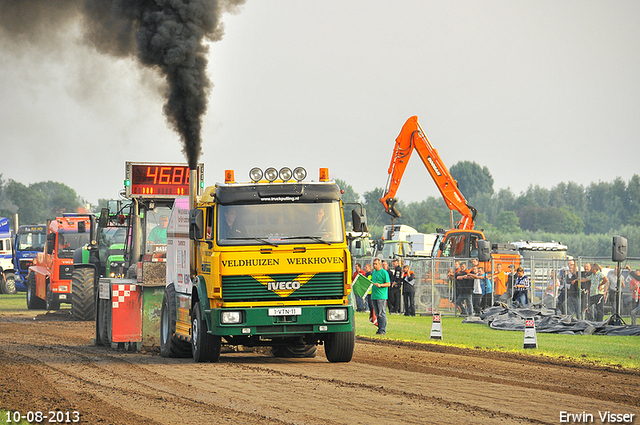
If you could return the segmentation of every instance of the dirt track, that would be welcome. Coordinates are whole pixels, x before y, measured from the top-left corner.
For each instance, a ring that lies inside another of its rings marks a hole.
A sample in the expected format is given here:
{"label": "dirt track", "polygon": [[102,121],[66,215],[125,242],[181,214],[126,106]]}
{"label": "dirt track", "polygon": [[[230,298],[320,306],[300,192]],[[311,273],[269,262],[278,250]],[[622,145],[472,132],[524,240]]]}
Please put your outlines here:
{"label": "dirt track", "polygon": [[345,364],[327,363],[321,348],[316,359],[281,359],[257,353],[224,353],[218,364],[195,364],[189,359],[164,359],[156,353],[130,353],[90,345],[94,332],[93,323],[70,321],[68,310],[54,313],[0,314],[0,410],[21,411],[78,411],[83,424],[231,424],[244,423],[339,424],[548,423],[561,424],[560,412],[593,414],[593,423],[601,423],[598,412],[635,415],[633,423],[640,424],[640,374],[604,368],[588,368],[542,358],[531,358],[433,346],[358,339],[353,362]]}

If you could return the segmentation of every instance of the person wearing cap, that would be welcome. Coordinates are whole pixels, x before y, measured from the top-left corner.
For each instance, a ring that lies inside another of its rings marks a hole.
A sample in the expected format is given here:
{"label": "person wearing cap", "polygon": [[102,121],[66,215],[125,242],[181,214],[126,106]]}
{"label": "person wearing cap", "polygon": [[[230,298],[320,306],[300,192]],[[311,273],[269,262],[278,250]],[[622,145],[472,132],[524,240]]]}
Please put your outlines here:
{"label": "person wearing cap", "polygon": [[165,215],[161,215],[160,217],[158,226],[154,227],[150,233],[148,239],[149,242],[153,244],[167,244],[167,235],[168,217]]}
{"label": "person wearing cap", "polygon": [[522,306],[528,304],[528,298],[527,296],[530,285],[529,277],[525,275],[522,267],[518,267],[516,270],[516,276],[514,280],[513,292],[513,296],[512,301],[517,302]]}

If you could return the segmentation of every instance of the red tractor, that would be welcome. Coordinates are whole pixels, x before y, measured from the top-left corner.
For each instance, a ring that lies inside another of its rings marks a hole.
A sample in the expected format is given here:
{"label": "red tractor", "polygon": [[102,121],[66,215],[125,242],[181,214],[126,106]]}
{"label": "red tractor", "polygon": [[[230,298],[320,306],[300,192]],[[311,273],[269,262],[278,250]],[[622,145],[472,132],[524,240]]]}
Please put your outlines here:
{"label": "red tractor", "polygon": [[63,216],[47,222],[47,234],[45,247],[43,252],[38,253],[33,266],[29,267],[29,273],[27,279],[27,308],[32,309],[41,309],[54,310],[59,309],[61,303],[71,303],[71,279],[73,271],[73,258],[75,250],[84,246],[89,243],[95,243],[91,237],[93,227],[95,220],[94,216],[89,214],[63,214]]}

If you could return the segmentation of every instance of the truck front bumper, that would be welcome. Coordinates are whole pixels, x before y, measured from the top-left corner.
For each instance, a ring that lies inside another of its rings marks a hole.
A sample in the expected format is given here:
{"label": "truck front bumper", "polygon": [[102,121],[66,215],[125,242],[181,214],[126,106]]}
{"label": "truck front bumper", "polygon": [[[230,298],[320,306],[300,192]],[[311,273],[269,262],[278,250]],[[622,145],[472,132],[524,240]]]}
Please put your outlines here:
{"label": "truck front bumper", "polygon": [[[206,312],[210,317],[212,326],[210,330],[214,335],[223,336],[263,336],[267,337],[290,336],[309,334],[320,334],[340,332],[348,332],[353,330],[353,306],[332,306],[303,306],[239,308],[216,308]],[[236,323],[229,323],[230,320]]]}

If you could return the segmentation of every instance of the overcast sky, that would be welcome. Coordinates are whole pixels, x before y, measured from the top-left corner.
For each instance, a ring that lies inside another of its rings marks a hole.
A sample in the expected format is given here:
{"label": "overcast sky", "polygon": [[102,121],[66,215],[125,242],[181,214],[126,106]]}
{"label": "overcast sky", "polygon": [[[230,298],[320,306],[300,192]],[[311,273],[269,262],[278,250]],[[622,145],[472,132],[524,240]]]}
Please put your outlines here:
{"label": "overcast sky", "polygon": [[[364,1],[248,0],[238,14],[224,14],[225,37],[210,46],[208,72],[214,85],[203,124],[203,156],[207,186],[223,180],[225,169],[235,169],[236,179],[244,182],[251,167],[304,166],[315,180],[320,167],[329,167],[331,177],[346,180],[359,194],[385,185],[394,141],[406,119],[415,114],[447,166],[466,160],[488,167],[495,180],[494,189],[509,188],[517,195],[532,184],[548,188],[569,180],[586,186],[593,181],[628,180],[640,171],[640,1]],[[166,126],[156,75],[130,61],[100,55],[82,43],[80,25],[72,25],[64,35],[38,44],[16,46],[4,36],[0,41],[0,174],[24,184],[50,180],[65,183],[92,204],[100,198],[115,198],[123,185],[125,161],[185,162],[179,137]],[[408,202],[440,195],[417,155],[412,158],[396,197]]]}

